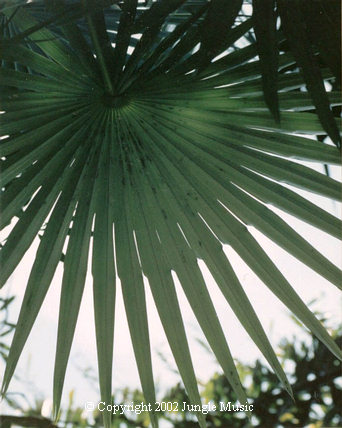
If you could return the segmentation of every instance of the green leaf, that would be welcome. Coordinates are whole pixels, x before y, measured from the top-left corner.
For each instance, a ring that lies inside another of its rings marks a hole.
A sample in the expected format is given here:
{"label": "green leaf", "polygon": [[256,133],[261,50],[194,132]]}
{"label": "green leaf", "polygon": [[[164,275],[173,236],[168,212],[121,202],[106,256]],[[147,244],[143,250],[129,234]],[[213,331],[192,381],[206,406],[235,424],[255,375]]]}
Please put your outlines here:
{"label": "green leaf", "polygon": [[[15,62],[19,55],[21,64],[26,66],[39,73],[42,73],[46,76],[51,77],[55,80],[64,82],[63,91],[70,93],[76,85],[82,85],[86,80],[84,76],[71,72],[60,65],[37,53],[27,48],[4,42],[3,46],[1,48],[1,57],[5,60]],[[67,91],[65,91],[65,86],[67,86]]]}
{"label": "green leaf", "polygon": [[[76,55],[65,45],[55,37],[55,35],[45,28],[41,28],[28,36],[28,38],[38,44],[40,50],[49,57],[70,71],[82,73],[88,71],[82,67]],[[17,11],[12,21],[22,32],[37,25],[38,21],[34,18],[22,8]],[[10,16],[11,12],[10,10],[4,10],[5,15]]]}
{"label": "green leaf", "polygon": [[279,124],[280,119],[277,88],[278,72],[278,43],[276,29],[276,21],[277,17],[275,11],[275,0],[253,0],[253,11],[254,29],[257,42],[257,47],[262,73],[262,79],[265,101],[274,117]]}
{"label": "green leaf", "polygon": [[78,203],[74,217],[64,263],[64,270],[61,293],[59,313],[58,332],[55,362],[53,394],[53,415],[56,420],[59,410],[67,363],[69,356],[75,329],[86,277],[90,237],[93,218],[94,213],[93,208],[93,196],[96,170],[101,168],[99,161],[101,149],[100,144],[103,130],[101,122],[97,131],[102,130],[96,136],[90,151],[86,160],[84,174],[81,179],[81,187],[80,191],[82,196]]}
{"label": "green leaf", "polygon": [[340,147],[340,135],[333,116],[326,93],[320,69],[309,42],[307,33],[305,29],[300,8],[300,2],[296,1],[292,2],[290,8],[288,0],[278,0],[278,7],[281,20],[286,35],[291,45],[295,58],[303,73],[308,90],[312,98],[317,110],[317,114],[320,119],[325,130],[337,146]]}
{"label": "green leaf", "polygon": [[[6,391],[25,343],[34,323],[49,287],[61,256],[63,247],[69,228],[75,206],[80,193],[80,189],[78,184],[82,173],[83,163],[87,155],[86,149],[80,157],[73,168],[70,169],[67,175],[66,186],[58,200],[48,222],[40,243],[34,263],[30,274],[14,336],[8,357],[1,391],[3,395]],[[89,139],[86,148],[89,148],[91,139]],[[88,131],[85,128],[83,132]]]}
{"label": "green leaf", "polygon": [[31,196],[44,182],[47,173],[55,172],[58,176],[61,165],[67,165],[77,149],[79,138],[84,138],[87,134],[87,127],[78,132],[73,136],[64,132],[63,137],[67,142],[61,150],[57,144],[52,151],[47,151],[41,156],[37,162],[29,166],[19,178],[13,179],[7,187],[5,192],[1,193],[1,197],[0,201],[2,209],[1,224],[3,226],[10,222],[12,217],[21,213],[21,208],[30,200]]}
{"label": "green leaf", "polygon": [[119,77],[122,73],[122,70],[126,60],[127,51],[131,37],[131,33],[135,18],[137,6],[137,0],[128,0],[123,3],[119,26],[118,30],[118,34],[114,54],[115,66],[112,78],[115,87],[117,86]]}
{"label": "green leaf", "polygon": [[242,4],[242,0],[211,0],[206,16],[200,28],[200,42],[201,44],[199,54],[201,58],[200,69],[206,67],[216,55],[222,51],[225,46],[225,40],[230,31],[241,8]]}
{"label": "green leaf", "polygon": [[[195,67],[199,69],[197,71],[200,76],[204,76],[208,74],[208,70],[216,69],[214,68],[218,63],[222,66],[222,62],[219,60],[209,63],[208,62],[208,58],[206,58],[209,53],[203,53],[200,48],[199,51],[189,56],[189,57],[179,64],[173,65],[172,70],[172,74],[184,74],[191,71]],[[243,36],[247,31],[251,29],[253,20],[249,19],[226,32],[225,31],[224,40],[221,44],[225,47],[228,45],[233,44]],[[198,36],[200,42],[201,32],[199,29]],[[215,47],[220,54],[222,49]],[[206,34],[206,30],[204,28],[203,32]],[[231,57],[231,55],[227,55],[225,58],[228,56]],[[206,24],[203,22],[203,26]]]}
{"label": "green leaf", "polygon": [[[133,224],[134,229],[143,272],[148,278],[152,293],[162,324],[175,359],[191,402],[195,404],[200,404],[200,398],[197,387],[196,380],[192,364],[181,314],[175,289],[171,274],[171,267],[168,261],[165,253],[151,224],[147,219],[147,214],[145,205],[143,205],[136,188],[137,183],[132,176],[127,176],[128,169],[125,169],[124,174],[126,190],[130,211],[134,217]],[[201,427],[205,427],[205,423],[203,415],[197,411],[197,416]],[[128,164],[125,158],[124,159],[127,168]]]}
{"label": "green leaf", "polygon": [[[228,344],[198,265],[204,262],[240,322],[265,357],[290,395],[291,387],[238,277],[222,249],[227,243],[275,295],[339,358],[340,354],[331,337],[297,295],[268,253],[253,236],[253,227],[338,288],[341,271],[293,228],[285,212],[339,239],[342,221],[309,200],[313,193],[330,200],[341,200],[340,183],[307,165],[340,165],[339,150],[321,139],[327,133],[336,138],[336,113],[341,105],[339,85],[335,79],[337,59],[330,56],[339,34],[323,46],[328,35],[312,30],[319,21],[327,31],[327,19],[335,30],[339,18],[320,2],[303,17],[306,6],[295,2],[295,10],[283,10],[286,41],[282,31],[276,30],[273,3],[254,1],[254,18],[239,12],[242,2],[175,0],[143,3],[129,0],[122,2],[84,0],[80,5],[68,0],[55,3],[26,3],[20,9],[6,8],[0,18],[1,43],[0,94],[2,227],[9,226],[1,251],[1,284],[5,283],[38,235],[40,241],[31,270],[1,389],[4,394],[60,261],[63,271],[54,383],[54,412],[56,417],[88,268],[92,271],[96,336],[101,400],[111,401],[116,275],[120,278],[125,310],[145,401],[154,404],[155,398],[145,286],[150,287],[170,347],[192,404],[201,404],[175,285],[178,278],[198,322],[240,401],[246,401]],[[153,427],[157,427],[157,412],[149,412]],[[112,416],[106,411],[103,424],[109,428]],[[327,94],[322,87],[327,81],[334,89]],[[201,427],[206,426],[203,414],[197,413]],[[274,122],[280,109],[282,122]],[[309,92],[302,91],[306,80]],[[254,26],[257,42],[250,30]],[[308,77],[310,65],[316,67]]]}
{"label": "green leaf", "polygon": [[[113,221],[113,202],[111,199],[111,192],[110,183],[112,178],[111,169],[111,164],[110,141],[111,133],[108,126],[106,127],[102,150],[99,162],[99,174],[94,186],[94,209],[95,217],[92,260],[93,290],[95,319],[96,335],[98,355],[98,363],[101,400],[106,403],[110,403],[112,394],[111,386],[114,332],[114,318],[116,283],[114,260]],[[106,428],[111,426],[111,416],[110,412],[105,411],[104,416],[104,422]],[[108,206],[108,210],[103,210],[103,202]]]}
{"label": "green leaf", "polygon": [[[193,281],[192,276],[198,269],[194,256],[204,259],[209,268],[212,272],[223,293],[241,322],[248,332],[258,345],[282,381],[290,392],[289,384],[258,320],[234,272],[224,254],[221,247],[197,214],[196,207],[192,208],[187,189],[187,183],[182,178],[174,165],[155,147],[153,151],[158,153],[149,153],[159,161],[154,164],[160,166],[158,171],[151,181],[151,187],[156,195],[157,191],[152,183],[156,183],[161,180],[158,174],[162,175],[162,190],[159,194],[158,201],[162,202],[160,210],[165,220],[169,222],[170,215],[175,214],[174,225],[178,226],[175,232],[165,234],[168,255],[172,246],[167,236],[176,236],[180,234],[180,230],[186,234],[185,241],[181,239],[183,243],[183,250],[179,250],[184,265],[177,263],[178,268],[174,265],[177,273],[182,272],[184,268],[192,264],[191,277],[183,279],[180,275],[180,280],[190,304],[194,305],[194,311],[198,319],[202,318],[201,310],[196,311],[196,305],[194,301],[199,294],[203,297],[207,293],[204,289],[204,284],[202,284],[203,291],[197,289],[203,280],[198,273],[195,278],[195,292],[187,291],[186,283]],[[190,246],[194,251],[191,257],[192,263],[183,256],[184,247],[188,252],[186,243],[189,238]],[[148,127],[146,134],[157,140],[163,138]],[[210,344],[210,332],[221,330],[217,327],[206,332],[207,338]],[[204,303],[199,303],[200,307],[204,305],[206,313],[211,305],[208,301]],[[218,359],[225,370],[226,364],[219,358],[220,353],[216,353]],[[230,369],[226,370],[227,379],[231,378]],[[167,185],[174,194],[166,193]],[[153,163],[149,163],[149,170],[154,169]],[[236,390],[240,397],[241,392]],[[176,244],[179,249],[181,244]],[[234,378],[232,384],[234,389]],[[175,210],[178,204],[179,209]],[[213,349],[215,353],[215,343]],[[143,124],[139,126],[148,126]]]}
{"label": "green leaf", "polygon": [[151,67],[154,67],[154,73],[158,72],[158,68],[157,64],[163,64],[163,59],[160,59],[160,57],[167,61],[167,55],[172,47],[191,27],[203,14],[207,10],[208,4],[205,4],[204,6],[182,23],[177,26],[168,36],[163,39],[146,60],[138,70],[140,77],[145,76],[146,72],[150,70]]}
{"label": "green leaf", "polygon": [[[151,177],[149,181],[143,180],[137,181],[137,192],[146,199],[146,204],[150,210],[148,215],[152,220],[157,232],[162,245],[165,249],[168,261],[179,277],[182,286],[197,319],[208,341],[227,376],[241,403],[248,400],[241,386],[239,377],[221,328],[214,308],[202,276],[199,270],[195,254],[190,250],[177,225],[177,217],[172,216],[172,209],[155,183],[159,183]],[[135,160],[135,170],[139,171],[142,165],[138,157]],[[146,168],[146,161],[144,161],[145,168],[145,175],[149,177],[149,168]]]}
{"label": "green leaf", "polygon": [[140,33],[147,30],[152,26],[159,26],[168,16],[170,14],[180,7],[187,0],[163,0],[156,2],[148,9],[142,13],[140,17],[136,21],[133,28],[132,33],[135,34]]}
{"label": "green leaf", "polygon": [[339,83],[341,80],[340,72],[341,68],[341,53],[339,47],[341,44],[341,27],[340,6],[339,2],[335,0],[327,2],[321,0],[310,4],[305,2],[300,5],[302,11],[302,15],[305,21],[309,38],[313,44],[317,46],[324,62],[328,65]]}
{"label": "green leaf", "polygon": [[[113,154],[112,159],[116,161],[111,169],[115,171],[114,192],[114,199],[116,202],[114,211],[115,229],[116,257],[118,273],[121,281],[123,296],[130,333],[142,387],[146,401],[150,403],[155,403],[155,394],[153,377],[146,305],[145,293],[142,272],[133,234],[134,228],[132,216],[133,212],[130,203],[129,195],[126,190],[128,185],[125,176],[122,163],[123,157],[122,149],[119,151],[116,145],[116,151],[113,147]],[[121,138],[119,133],[115,130],[115,139],[120,142]],[[152,412],[151,417],[152,423],[156,424],[156,418]]]}
{"label": "green leaf", "polygon": [[[221,241],[230,244],[237,252],[250,266],[260,278],[276,295],[281,300],[288,306],[291,310],[317,336],[337,357],[341,359],[341,355],[339,349],[319,322],[312,314],[286,280],[264,252],[260,246],[244,227],[226,210],[220,204],[212,202],[212,206],[213,214],[206,208],[202,215],[211,228]],[[199,187],[201,180],[201,169],[196,168],[196,172],[189,176]],[[205,187],[201,186],[201,193],[208,200],[210,193],[210,187],[207,183]],[[188,161],[184,158],[182,164],[187,165]],[[168,151],[172,148],[168,146]],[[193,155],[189,156],[192,160]]]}
{"label": "green leaf", "polygon": [[105,90],[112,95],[114,94],[113,85],[111,78],[112,73],[115,68],[114,57],[114,50],[111,44],[107,31],[103,12],[100,7],[97,7],[97,2],[94,0],[82,0],[82,3],[88,12],[86,16],[90,35],[94,51],[95,51],[101,71]]}

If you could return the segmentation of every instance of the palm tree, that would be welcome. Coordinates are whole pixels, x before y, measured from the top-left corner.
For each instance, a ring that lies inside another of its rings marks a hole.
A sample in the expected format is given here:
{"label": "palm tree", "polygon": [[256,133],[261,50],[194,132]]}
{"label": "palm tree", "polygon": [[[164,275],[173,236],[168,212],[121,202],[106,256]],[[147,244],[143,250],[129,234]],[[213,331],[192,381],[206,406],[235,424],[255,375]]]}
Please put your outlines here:
{"label": "palm tree", "polygon": [[[341,271],[270,208],[271,204],[338,238],[340,234],[340,221],[283,183],[340,201],[340,184],[295,160],[340,164],[339,148],[300,134],[328,135],[338,147],[340,138],[332,105],[340,105],[338,52],[333,49],[339,37],[336,8],[318,2],[309,10],[296,0],[291,3],[291,14],[285,0],[274,1],[253,1],[253,17],[239,0],[177,0],[137,1],[53,0],[49,1],[3,1],[1,11],[1,94],[2,228],[16,219],[1,250],[1,285],[4,285],[38,234],[41,240],[33,263],[7,363],[2,389],[4,395],[59,262],[64,263],[54,378],[54,415],[58,414],[66,368],[80,306],[90,250],[101,400],[110,403],[116,278],[120,278],[127,317],[138,370],[146,402],[155,402],[144,285],[146,276],[169,343],[189,397],[194,404],[201,402],[172,276],[175,271],[200,326],[240,402],[247,401],[236,368],[197,262],[203,260],[244,328],[256,343],[290,395],[291,388],[252,306],[221,246],[228,243],[280,300],[340,359],[341,351],[246,227],[252,226],[339,288]],[[316,22],[332,31],[332,38],[313,30]],[[204,415],[198,414],[199,425],[205,427]],[[327,94],[323,84],[329,84],[335,89]],[[157,426],[156,415],[151,411],[152,426]],[[107,428],[111,422],[109,413],[104,419]],[[281,28],[277,30],[277,15],[281,16]]]}

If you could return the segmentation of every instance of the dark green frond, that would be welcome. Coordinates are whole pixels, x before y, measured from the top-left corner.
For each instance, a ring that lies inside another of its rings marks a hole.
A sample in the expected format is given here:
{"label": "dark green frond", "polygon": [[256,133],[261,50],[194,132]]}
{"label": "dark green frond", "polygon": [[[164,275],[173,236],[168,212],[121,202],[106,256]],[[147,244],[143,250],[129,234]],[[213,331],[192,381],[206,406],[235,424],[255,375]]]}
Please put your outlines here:
{"label": "dark green frond", "polygon": [[[338,60],[331,57],[337,38],[327,42],[326,37],[308,29],[323,5],[318,6],[303,19],[302,5],[288,11],[285,0],[276,2],[283,30],[277,31],[274,2],[254,1],[253,18],[241,16],[241,1],[213,1],[165,0],[153,2],[151,7],[132,0],[100,2],[63,0],[50,3],[47,9],[41,1],[1,9],[0,76],[1,228],[16,220],[1,249],[0,285],[4,286],[39,233],[40,241],[28,281],[4,376],[2,391],[4,395],[59,263],[63,264],[54,383],[54,415],[58,415],[65,375],[89,265],[93,281],[94,311],[101,400],[110,402],[112,389],[111,382],[116,291],[119,279],[140,380],[146,402],[154,404],[156,397],[153,377],[145,287],[149,287],[187,393],[194,405],[201,402],[175,286],[177,277],[204,334],[240,402],[247,399],[234,364],[234,360],[199,267],[199,259],[207,266],[232,310],[291,395],[291,388],[275,353],[233,267],[222,249],[228,243],[273,293],[340,359],[341,351],[272,260],[267,248],[262,248],[249,230],[253,227],[325,279],[340,288],[341,270],[288,224],[270,205],[340,239],[341,221],[292,189],[299,189],[334,200],[341,201],[340,183],[308,166],[306,162],[340,165],[340,150],[315,138],[327,134],[338,144],[340,133],[333,108],[341,106],[339,87],[335,77]],[[325,29],[332,10],[328,6],[319,21]],[[158,427],[157,416],[152,410],[150,415],[153,427]],[[105,427],[110,427],[110,413],[104,415]],[[200,426],[205,427],[204,415],[197,413]],[[324,84],[335,89],[327,93]],[[250,34],[254,25],[256,39]]]}

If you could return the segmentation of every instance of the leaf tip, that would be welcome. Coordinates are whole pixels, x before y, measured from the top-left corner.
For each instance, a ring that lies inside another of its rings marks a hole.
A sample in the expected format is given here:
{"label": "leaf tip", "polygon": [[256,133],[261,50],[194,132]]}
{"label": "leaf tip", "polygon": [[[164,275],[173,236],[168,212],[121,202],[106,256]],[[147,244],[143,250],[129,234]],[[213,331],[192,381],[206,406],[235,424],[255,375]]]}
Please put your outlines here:
{"label": "leaf tip", "polygon": [[0,394],[0,401],[2,401],[3,400],[5,396],[9,385],[9,381],[6,377],[6,371],[1,385]]}

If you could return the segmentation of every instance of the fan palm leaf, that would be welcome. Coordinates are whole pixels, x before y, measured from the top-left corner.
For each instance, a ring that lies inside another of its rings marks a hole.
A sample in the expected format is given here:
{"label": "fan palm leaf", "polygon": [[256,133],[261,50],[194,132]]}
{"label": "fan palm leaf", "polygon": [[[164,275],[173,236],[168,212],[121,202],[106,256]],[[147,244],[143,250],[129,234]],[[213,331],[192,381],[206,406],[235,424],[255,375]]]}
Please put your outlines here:
{"label": "fan palm leaf", "polygon": [[[304,84],[291,53],[282,53],[269,71],[265,66],[264,43],[248,43],[238,49],[231,48],[253,26],[252,18],[234,24],[242,2],[234,0],[215,27],[216,18],[226,2],[159,1],[146,8],[134,0],[103,10],[104,5],[90,0],[67,10],[65,2],[56,2],[41,20],[44,9],[39,3],[19,8],[3,7],[0,74],[1,96],[1,190],[2,228],[16,219],[1,250],[0,284],[4,285],[38,234],[40,242],[28,281],[3,380],[2,393],[6,392],[21,353],[50,285],[58,264],[62,261],[64,269],[60,302],[54,381],[54,414],[58,414],[65,374],[82,297],[90,252],[101,399],[110,403],[116,282],[120,277],[126,313],[139,374],[146,401],[153,403],[155,399],[144,282],[147,278],[161,321],[184,384],[192,402],[198,404],[200,399],[174,282],[177,276],[201,328],[241,403],[247,401],[233,359],[198,264],[199,259],[205,263],[241,323],[270,364],[290,394],[290,386],[255,312],[232,266],[223,251],[223,244],[229,244],[279,299],[340,359],[341,351],[247,228],[253,226],[299,260],[339,288],[341,271],[271,209],[270,204],[338,238],[341,224],[338,219],[291,189],[298,188],[336,200],[341,200],[339,183],[297,161],[308,161],[339,165],[339,149],[300,134],[323,135],[322,114],[312,114],[318,99],[298,90]],[[261,74],[278,72],[277,86],[280,91],[274,103],[275,80],[267,87]],[[326,95],[330,104],[340,104],[340,94],[333,91]],[[334,79],[331,70],[323,68],[320,72],[328,82]],[[330,133],[337,129],[334,117],[329,115]],[[197,414],[200,425],[205,426],[203,414]],[[277,121],[271,116],[263,97],[263,87],[266,101]],[[151,412],[152,425],[157,426],[156,416]],[[277,46],[281,37],[275,34],[273,43]],[[105,414],[105,425],[110,425],[110,415]]]}

